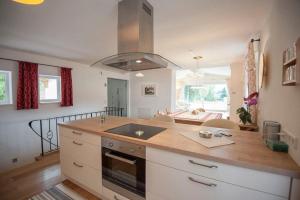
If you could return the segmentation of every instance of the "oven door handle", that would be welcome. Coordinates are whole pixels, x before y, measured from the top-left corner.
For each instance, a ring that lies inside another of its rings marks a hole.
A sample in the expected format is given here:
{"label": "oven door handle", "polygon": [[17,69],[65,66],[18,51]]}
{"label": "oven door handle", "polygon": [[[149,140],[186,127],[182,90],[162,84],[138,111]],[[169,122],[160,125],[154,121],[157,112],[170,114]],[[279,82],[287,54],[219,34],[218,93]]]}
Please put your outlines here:
{"label": "oven door handle", "polygon": [[111,152],[107,152],[106,151],[105,156],[118,160],[129,164],[134,165],[136,164],[136,160],[131,160],[118,156],[111,154]]}

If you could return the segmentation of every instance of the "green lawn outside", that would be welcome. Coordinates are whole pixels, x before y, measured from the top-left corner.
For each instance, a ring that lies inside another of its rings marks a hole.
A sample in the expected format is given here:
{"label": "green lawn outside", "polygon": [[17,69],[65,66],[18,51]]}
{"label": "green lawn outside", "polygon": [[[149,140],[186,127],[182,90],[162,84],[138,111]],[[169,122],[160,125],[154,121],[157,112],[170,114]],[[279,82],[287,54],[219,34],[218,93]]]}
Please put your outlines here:
{"label": "green lawn outside", "polygon": [[0,101],[1,101],[5,100],[6,90],[5,84],[6,82],[6,76],[4,74],[0,74]]}

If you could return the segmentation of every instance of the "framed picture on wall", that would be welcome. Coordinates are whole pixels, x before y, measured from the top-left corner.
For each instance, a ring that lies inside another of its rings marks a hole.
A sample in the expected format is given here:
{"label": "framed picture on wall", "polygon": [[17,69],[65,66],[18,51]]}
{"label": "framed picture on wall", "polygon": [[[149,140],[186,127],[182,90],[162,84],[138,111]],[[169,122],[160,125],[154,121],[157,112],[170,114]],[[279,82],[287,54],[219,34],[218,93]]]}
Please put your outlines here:
{"label": "framed picture on wall", "polygon": [[156,96],[157,94],[157,88],[156,84],[143,84],[142,87],[142,95],[145,96]]}

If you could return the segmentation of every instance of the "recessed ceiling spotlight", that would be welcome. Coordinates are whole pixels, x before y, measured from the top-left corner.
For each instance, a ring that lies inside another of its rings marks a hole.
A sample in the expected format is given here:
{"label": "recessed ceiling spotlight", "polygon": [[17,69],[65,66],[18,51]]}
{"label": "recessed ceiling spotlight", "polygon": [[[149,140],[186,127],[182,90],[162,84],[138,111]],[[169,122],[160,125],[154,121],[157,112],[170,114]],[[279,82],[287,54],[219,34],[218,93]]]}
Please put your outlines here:
{"label": "recessed ceiling spotlight", "polygon": [[142,60],[137,60],[134,62],[138,63],[142,63]]}
{"label": "recessed ceiling spotlight", "polygon": [[140,72],[135,75],[135,76],[140,78],[145,76],[144,75],[144,74]]}
{"label": "recessed ceiling spotlight", "polygon": [[45,1],[43,0],[13,0],[13,1],[21,4],[32,5],[38,5],[43,3]]}
{"label": "recessed ceiling spotlight", "polygon": [[193,59],[198,60],[202,59],[204,57],[200,56],[194,56]]}

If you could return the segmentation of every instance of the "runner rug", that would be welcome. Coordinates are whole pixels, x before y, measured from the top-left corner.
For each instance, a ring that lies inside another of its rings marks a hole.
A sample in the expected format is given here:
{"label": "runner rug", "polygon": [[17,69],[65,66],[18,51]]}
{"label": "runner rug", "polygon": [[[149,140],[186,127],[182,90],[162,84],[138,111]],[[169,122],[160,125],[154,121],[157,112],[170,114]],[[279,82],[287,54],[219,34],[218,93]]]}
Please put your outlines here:
{"label": "runner rug", "polygon": [[67,187],[62,184],[59,184],[55,186],[47,190],[46,190],[39,194],[33,196],[28,200],[85,200],[85,198],[81,197],[79,194]]}

